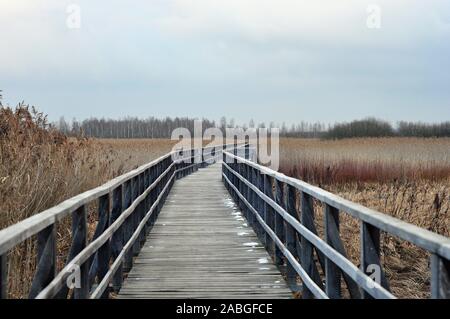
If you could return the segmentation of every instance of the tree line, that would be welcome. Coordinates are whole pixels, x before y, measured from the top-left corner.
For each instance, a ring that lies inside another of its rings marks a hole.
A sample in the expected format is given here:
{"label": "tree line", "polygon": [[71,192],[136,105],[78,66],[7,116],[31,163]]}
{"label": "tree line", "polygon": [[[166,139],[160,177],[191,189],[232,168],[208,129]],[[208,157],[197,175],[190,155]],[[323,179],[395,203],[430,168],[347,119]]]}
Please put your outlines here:
{"label": "tree line", "polygon": [[[56,125],[58,129],[68,136],[82,136],[100,138],[170,138],[173,130],[179,127],[187,128],[192,134],[194,130],[194,119],[183,117],[181,118],[177,117],[173,119],[169,117],[161,119],[151,117],[144,119],[133,117],[128,117],[121,119],[102,119],[92,118],[84,120],[80,122],[75,119],[71,122],[67,122],[62,117]],[[215,127],[215,122],[203,118],[203,130],[211,127]]]}
{"label": "tree line", "polygon": [[[162,119],[151,117],[145,119],[134,117],[127,117],[120,119],[103,119],[92,118],[81,121],[74,119],[70,122],[61,117],[59,121],[53,125],[63,133],[69,136],[80,136],[100,138],[171,138],[172,131],[176,128],[187,128],[193,136],[194,132],[194,123],[196,119],[185,117],[177,117],[173,118],[167,117]],[[280,131],[280,136],[289,137],[322,137],[326,129],[325,125],[321,123],[312,123],[302,122],[299,124],[288,127],[284,122],[281,126]],[[264,123],[255,124],[254,119],[241,125],[235,123],[234,119],[227,120],[226,117],[222,117],[219,122],[212,120],[202,119],[202,133],[209,128],[220,128],[225,136],[226,129],[233,128],[243,128],[244,130],[248,128],[280,128],[273,122],[268,124]]]}
{"label": "tree line", "polygon": [[[314,123],[302,122],[288,126],[284,123],[279,125],[272,122],[267,125],[263,123],[256,124],[253,120],[243,124],[236,124],[234,119],[228,120],[223,116],[219,122],[202,118],[202,133],[209,128],[220,128],[225,136],[226,129],[231,128],[279,128],[281,137],[337,139],[361,137],[450,137],[450,121],[430,124],[419,122],[399,121],[395,127],[389,122],[373,118],[369,118],[348,122],[336,123],[330,126],[319,122]],[[92,118],[81,121],[74,119],[70,122],[62,118],[54,125],[63,133],[69,136],[82,136],[100,138],[170,138],[173,130],[180,127],[188,129],[193,136],[194,132],[194,123],[196,119],[187,117],[161,118],[150,117],[145,119],[134,117],[127,117],[120,119],[103,119]]]}
{"label": "tree line", "polygon": [[323,137],[329,139],[336,139],[360,137],[393,137],[397,136],[404,137],[450,137],[450,121],[438,123],[429,123],[415,122],[399,121],[395,127],[389,122],[372,118],[368,118],[361,120],[357,120],[347,123],[337,123],[327,130]]}

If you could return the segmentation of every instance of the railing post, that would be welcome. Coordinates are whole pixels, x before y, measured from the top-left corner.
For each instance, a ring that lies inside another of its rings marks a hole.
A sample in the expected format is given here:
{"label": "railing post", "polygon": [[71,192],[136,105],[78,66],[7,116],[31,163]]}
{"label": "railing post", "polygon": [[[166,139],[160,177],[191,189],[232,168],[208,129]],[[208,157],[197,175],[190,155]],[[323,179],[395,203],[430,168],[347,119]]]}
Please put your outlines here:
{"label": "railing post", "polygon": [[[222,173],[226,175],[226,169],[224,163],[226,163],[226,159],[227,157],[225,151],[222,151]],[[223,177],[222,178],[223,183],[225,181]]]}
{"label": "railing post", "polygon": [[245,146],[245,157],[244,155],[245,159],[247,159],[248,161],[249,157],[249,148],[250,144],[248,143],[246,143]]}
{"label": "railing post", "polygon": [[207,164],[205,160],[205,148],[201,148],[200,151],[200,167],[203,168],[207,166]]}
{"label": "railing post", "polygon": [[[260,226],[256,216],[252,213],[252,217],[253,227],[258,238],[262,237],[261,236],[261,226]],[[254,209],[258,215],[258,196],[254,190],[250,190],[251,192],[251,204]],[[254,186],[258,187],[258,182],[256,169],[250,166],[249,167],[251,176],[250,179],[251,182]]]}
{"label": "railing post", "polygon": [[56,225],[52,224],[37,234],[37,264],[36,271],[34,276],[29,294],[29,299],[34,299],[41,291],[45,287],[52,281],[56,274]]}
{"label": "railing post", "polygon": [[[263,199],[258,195],[256,195],[257,197],[257,211],[261,218],[266,222],[265,217],[265,212],[264,214],[265,207]],[[264,177],[262,173],[258,170],[256,170],[257,182],[257,187],[260,191],[264,193]],[[266,238],[264,229],[261,224],[260,229],[260,240],[261,240],[264,247],[267,247]]]}
{"label": "railing post", "polygon": [[[388,283],[381,265],[380,256],[380,230],[377,228],[365,222],[361,221],[361,271],[369,275],[375,272],[376,277],[381,278],[379,284],[385,289],[389,290],[389,285]],[[373,298],[364,290],[361,291],[363,298],[369,299]]]}
{"label": "railing post", "polygon": [[[108,194],[101,196],[98,200],[99,207],[98,212],[98,221],[95,232],[93,236],[92,241],[98,238],[109,226],[110,213],[109,212],[109,192]],[[95,279],[99,273],[100,266],[105,266],[99,264],[106,261],[100,261],[100,258],[104,258],[99,255],[104,254],[110,245],[108,240],[108,247],[104,244],[97,252],[88,259],[89,271],[89,291],[96,280]],[[109,265],[106,266],[109,267]]]}
{"label": "railing post", "polygon": [[[113,192],[113,207],[111,215],[111,224],[119,217],[122,212],[124,207],[123,202],[123,185],[119,185]],[[115,259],[117,258],[123,248],[124,242],[123,244],[124,236],[125,224],[121,224],[123,225],[113,234],[111,241],[111,250],[112,258]],[[119,291],[122,285],[123,277],[123,262],[121,262],[113,278],[113,288],[116,293]]]}
{"label": "railing post", "polygon": [[[136,229],[144,218],[145,214],[147,199],[148,198],[144,198],[139,204],[137,214],[138,212],[138,221],[136,227]],[[146,171],[145,171],[140,174],[139,175],[139,191],[138,195],[140,196],[145,193],[144,192],[145,188]],[[139,236],[136,241],[137,242],[137,246],[138,254],[141,249],[141,248],[144,244],[145,240],[145,236],[146,228],[144,224],[144,227],[139,234]]]}
{"label": "railing post", "polygon": [[[137,204],[134,210],[131,214],[131,222],[132,220],[131,227],[130,238],[131,238],[137,228],[137,226],[139,223],[139,218],[141,207],[141,203],[140,203],[138,204]],[[133,203],[139,195],[139,175],[138,175],[132,179],[132,200],[131,202]],[[139,252],[140,245],[139,243],[139,239],[136,239],[133,243],[131,248],[132,254],[133,256],[137,256]]]}
{"label": "railing post", "polygon": [[[327,296],[331,299],[341,299],[341,271],[329,258],[325,258],[325,272],[326,282],[325,287]],[[325,239],[327,244],[334,248],[333,242],[335,242],[334,238],[339,239],[339,211],[335,208],[327,204],[324,204],[324,219]]]}
{"label": "railing post", "polygon": [[[155,191],[153,187],[152,191],[151,189],[148,196],[148,206],[147,210],[151,207],[155,200]],[[154,166],[149,168],[149,181],[148,186],[152,185],[156,178],[154,172]],[[147,223],[148,225],[148,232],[150,232],[154,224],[156,213],[153,211]]]}
{"label": "railing post", "polygon": [[[345,272],[341,272],[333,263],[325,258],[326,288],[326,292],[329,297],[337,299],[341,297],[341,289],[340,282],[342,276],[352,299],[361,299],[361,292],[359,287],[355,281],[349,276]],[[328,244],[348,260],[346,250],[340,237],[339,222],[339,211],[333,207],[324,203],[324,219],[325,239]]]}
{"label": "railing post", "polygon": [[[314,279],[314,269],[315,263],[313,253],[313,247],[311,243],[307,241],[304,237],[301,237],[301,264],[304,269],[310,278]],[[313,219],[314,213],[312,199],[307,193],[301,192],[301,222],[306,228],[309,223],[309,219]],[[306,285],[303,284],[302,295],[302,299],[309,299],[313,298],[313,295]]]}
{"label": "railing post", "polygon": [[431,267],[431,297],[434,299],[450,299],[450,262],[447,260],[436,254],[432,254],[430,263]]}
{"label": "railing post", "polygon": [[[133,178],[131,181],[127,181],[124,185],[125,186],[124,193],[124,210],[128,209],[131,204],[134,191]],[[131,214],[125,219],[124,224],[124,234],[123,245],[126,245],[132,234],[133,214]],[[133,262],[133,249],[131,247],[125,255],[123,271],[128,272],[131,270]]]}
{"label": "railing post", "polygon": [[[107,274],[110,265],[111,247],[112,240],[107,240],[103,246],[99,248],[98,255],[98,272],[97,270],[99,281]],[[98,213],[99,217],[99,222],[104,220],[105,222],[103,231],[109,227],[110,223],[110,195],[109,193],[99,198],[99,209]],[[109,294],[109,289],[106,289],[102,294],[101,298],[108,298]]]}
{"label": "railing post", "polygon": [[[230,165],[233,171],[237,171],[237,158],[235,157],[233,157],[233,163]],[[237,177],[233,174],[231,173],[230,175],[231,181],[234,186],[237,186]],[[234,201],[237,202],[238,200],[238,198],[235,192],[232,192]],[[236,153],[237,149],[235,148],[233,153],[236,157]]]}
{"label": "railing post", "polygon": [[[236,204],[241,211],[242,207],[242,205],[239,195],[238,197],[238,192],[242,191],[241,190],[241,185],[240,180],[235,174],[234,176],[234,184],[237,190],[235,200]],[[237,159],[236,158],[235,167],[233,168],[237,174],[240,174],[240,165]]]}
{"label": "railing post", "polygon": [[[286,241],[286,247],[293,256],[297,259],[299,258],[298,254],[297,245],[297,234],[295,229],[288,223],[286,223],[285,233]],[[290,185],[286,185],[287,189],[286,200],[286,205],[287,211],[290,215],[298,220],[298,216],[296,208],[296,189]],[[286,272],[287,282],[292,291],[298,291],[297,278],[297,273],[290,262],[287,260],[287,267]]]}
{"label": "railing post", "polygon": [[[143,190],[146,191],[150,185],[149,178],[149,169],[148,169],[144,171],[143,178]],[[143,213],[142,218],[145,216],[149,209],[149,195],[148,193],[145,197],[143,205]],[[145,243],[146,237],[148,233],[148,228],[149,224],[147,220],[144,226],[143,237],[143,241],[141,241],[141,246]]]}
{"label": "railing post", "polygon": [[[82,251],[86,247],[87,241],[87,214],[86,207],[83,205],[72,214],[72,234],[73,242],[72,246],[74,249],[72,258]],[[74,299],[87,299],[89,295],[89,285],[88,278],[89,266],[87,262],[86,262],[81,265],[80,270],[80,287],[74,289]]]}
{"label": "railing post", "polygon": [[2,255],[0,255],[0,299],[7,299],[8,297],[8,271],[7,266],[8,268],[7,257],[8,252],[6,252]]}
{"label": "railing post", "polygon": [[[277,212],[275,212],[275,232],[278,238],[285,244],[285,240],[284,223],[283,217]],[[276,203],[286,210],[284,198],[284,183],[276,179],[275,178],[276,194]],[[280,249],[275,244],[275,265],[283,265],[283,255]]]}
{"label": "railing post", "polygon": [[[157,182],[152,191],[152,197],[153,195],[152,203],[155,203],[159,193],[159,183],[161,182]],[[156,181],[158,178],[159,177],[158,172],[158,165],[157,163],[154,167],[153,173],[154,177],[154,181]],[[153,224],[154,224],[158,216],[158,205],[157,205],[154,210],[152,214],[154,216],[153,220]],[[180,172],[177,172],[175,178],[179,178],[180,176]],[[175,164],[175,169],[177,169],[179,168],[179,164]]]}
{"label": "railing post", "polygon": [[[155,200],[156,200],[161,192],[163,187],[162,186],[163,180],[160,180],[157,184],[155,188],[156,189]],[[156,166],[156,178],[159,178],[163,170],[162,169],[162,163],[158,163]],[[155,219],[159,215],[161,208],[161,200],[156,206],[155,210],[156,214]],[[184,175],[184,171],[181,171],[180,174],[181,174],[180,178],[182,178]],[[186,164],[181,164],[182,167],[186,166],[184,165]]]}
{"label": "railing post", "polygon": [[[274,230],[274,211],[269,203],[264,202],[264,219],[266,223],[270,229]],[[273,192],[273,178],[267,174],[263,174],[264,182],[264,194],[273,200],[274,199]],[[266,231],[265,235],[265,239],[266,247],[270,255],[274,253],[274,242],[269,234]]]}
{"label": "railing post", "polygon": [[[244,190],[244,194],[243,194],[248,203],[251,205],[251,192],[250,187],[247,186],[247,184],[243,183]],[[249,226],[253,225],[252,224],[252,217],[253,213],[252,213],[251,209],[244,204],[246,213],[246,219]],[[243,164],[243,173],[244,177],[247,182],[250,182],[249,166],[247,164]]]}
{"label": "railing post", "polygon": [[[247,210],[243,200],[238,196],[238,201],[241,212],[246,219],[247,217]],[[245,183],[238,178],[237,177],[238,187],[239,193],[245,197],[245,193],[244,191],[245,187]],[[245,180],[245,177],[244,164],[238,162],[237,167],[238,165],[238,172]]]}

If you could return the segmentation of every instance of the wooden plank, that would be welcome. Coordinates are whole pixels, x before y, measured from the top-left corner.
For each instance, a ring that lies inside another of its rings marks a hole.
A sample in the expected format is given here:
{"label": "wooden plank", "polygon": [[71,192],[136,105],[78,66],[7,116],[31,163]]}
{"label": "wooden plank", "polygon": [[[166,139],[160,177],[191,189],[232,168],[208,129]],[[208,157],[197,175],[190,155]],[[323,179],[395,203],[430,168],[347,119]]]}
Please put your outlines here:
{"label": "wooden plank", "polygon": [[[267,225],[274,231],[275,225],[275,220],[274,216],[275,212],[269,204],[264,204],[264,219]],[[264,188],[260,190],[262,190],[265,194],[267,196],[272,200],[274,200],[273,189],[273,178],[267,175],[263,175],[263,181]],[[270,238],[270,236],[266,233],[265,237],[265,241],[268,252],[274,257],[275,248],[274,243]]]}
{"label": "wooden plank", "polygon": [[[389,284],[382,267],[380,257],[380,231],[375,227],[371,225],[361,221],[361,232],[360,230],[361,237],[360,241],[361,246],[360,250],[361,256],[361,271],[362,271],[369,275],[373,272],[378,272],[379,278],[374,278],[379,280],[379,284],[384,288],[389,291]],[[362,298],[371,298],[371,296],[363,290]]]}
{"label": "wooden plank", "polygon": [[243,214],[231,198],[221,181],[221,165],[214,164],[180,180],[176,181],[156,222],[120,291],[119,298],[242,298],[247,296],[253,298],[269,298],[273,297],[292,298],[292,294],[281,275],[249,225]]}
{"label": "wooden plank", "polygon": [[8,295],[8,279],[7,258],[8,258],[7,254],[3,254],[5,255],[0,255],[0,299],[7,299]]}
{"label": "wooden plank", "polygon": [[[325,288],[326,292],[330,299],[340,299],[342,295],[341,294],[341,271],[330,259],[326,258],[325,261],[325,281],[326,279]],[[334,208],[328,205],[325,205],[324,210],[324,219],[325,239],[326,243],[335,249],[332,238],[340,238],[339,216],[339,212]]]}
{"label": "wooden plank", "polygon": [[[99,250],[97,256],[97,272],[98,280],[101,281],[107,273],[109,269],[111,254],[111,247],[112,239],[109,239]],[[99,199],[99,221],[104,222],[103,229],[107,229],[109,227],[111,218],[110,215],[110,200],[109,195],[105,195]],[[106,298],[109,296],[109,292],[107,289],[101,298]]]}
{"label": "wooden plank", "polygon": [[[285,232],[286,242],[285,244],[288,251],[293,255],[294,259],[299,260],[299,250],[300,243],[299,238],[293,227],[288,223],[286,223]],[[285,186],[287,187],[286,201],[285,199],[286,204],[282,207],[286,207],[286,211],[294,218],[298,219],[298,216],[296,208],[296,193],[295,188],[290,185]],[[291,262],[287,262],[287,277],[288,283],[293,290],[299,290],[297,283],[297,274]]]}
{"label": "wooden plank", "polygon": [[[277,213],[274,212],[275,216],[275,232],[278,238],[285,244],[286,244],[285,232],[284,221],[282,217]],[[275,193],[275,197],[277,204],[281,206],[285,209],[286,208],[285,203],[285,198],[284,194],[285,194],[284,186],[285,184],[275,180],[275,187],[276,185]],[[283,255],[279,248],[275,245],[275,263],[278,265],[284,265]]]}
{"label": "wooden plank", "polygon": [[39,233],[37,237],[37,269],[34,276],[30,290],[29,295],[29,299],[35,298],[41,290],[51,282],[56,274],[56,258],[57,254],[56,247],[56,225],[51,225]]}
{"label": "wooden plank", "polygon": [[[324,211],[325,217],[324,219],[326,236],[326,242],[346,259],[348,259],[344,245],[340,237],[339,224],[339,214],[338,210],[326,204],[325,205]],[[340,294],[340,284],[339,287],[337,281],[340,280],[340,275],[334,272],[334,267],[336,266],[331,260],[327,258],[328,268],[328,272],[332,278],[327,278],[330,291],[334,289],[334,292],[330,292],[333,297],[329,298],[339,298]],[[354,299],[360,299],[361,295],[359,287],[351,277],[344,272],[340,272],[343,276],[351,297]]]}
{"label": "wooden plank", "polygon": [[[309,241],[304,238],[301,238],[301,253],[300,258],[302,267],[304,268],[309,277],[313,279],[320,289],[323,290],[322,282],[319,274],[317,268],[313,253],[313,245]],[[311,197],[307,194],[302,192],[301,195],[301,223],[307,228],[311,231],[311,227],[307,227],[312,224],[314,212],[312,201]],[[306,285],[303,285],[302,298],[309,299],[313,297],[313,295]]]}
{"label": "wooden plank", "polygon": [[[72,214],[72,244],[73,258],[85,248],[87,243],[87,211],[85,206],[83,206]],[[85,262],[80,265],[80,287],[75,287],[73,297],[76,299],[87,299],[89,291],[88,282],[88,273],[89,269],[87,263]]]}
{"label": "wooden plank", "polygon": [[442,259],[440,256],[433,254],[431,257],[431,288],[432,298],[439,299],[450,299],[450,261]]}
{"label": "wooden plank", "polygon": [[[118,219],[121,214],[123,210],[123,184],[113,191],[113,206],[110,219],[110,224],[114,223]],[[124,227],[122,226],[112,235],[111,242],[111,256],[113,260],[116,260],[123,248],[123,231]],[[123,264],[121,261],[117,268],[117,271],[112,281],[112,288],[115,292],[119,291],[122,285],[123,277]]]}

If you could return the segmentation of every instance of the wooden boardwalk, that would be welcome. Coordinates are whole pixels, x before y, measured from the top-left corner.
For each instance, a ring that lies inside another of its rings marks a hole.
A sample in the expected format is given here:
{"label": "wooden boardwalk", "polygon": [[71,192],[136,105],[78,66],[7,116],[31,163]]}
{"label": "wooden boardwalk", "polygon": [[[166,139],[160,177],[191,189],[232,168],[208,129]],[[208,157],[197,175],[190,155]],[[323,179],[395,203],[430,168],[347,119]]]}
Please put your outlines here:
{"label": "wooden boardwalk", "polygon": [[[9,258],[12,251],[27,240],[36,242],[37,261],[28,295],[32,299],[69,298],[79,299],[118,298],[292,298],[289,286],[303,298],[338,299],[347,296],[354,298],[396,299],[384,270],[386,261],[381,256],[380,236],[382,232],[420,248],[429,253],[430,297],[436,299],[450,299],[450,239],[347,200],[303,181],[289,177],[253,161],[256,149],[247,144],[230,144],[182,151],[176,150],[93,189],[87,191],[4,229],[0,230],[0,299],[10,298],[11,279],[21,275],[24,269],[14,269]],[[343,212],[360,223],[360,266],[347,259],[345,237],[341,236],[340,217]],[[71,221],[71,243],[64,267],[58,271],[58,240],[69,240],[57,237],[59,224],[64,221]],[[88,213],[93,205],[98,208],[98,220],[93,237],[88,239],[89,225]],[[314,221],[317,209],[323,209],[323,232],[319,232]],[[208,156],[219,156],[225,161],[202,169]],[[253,228],[249,227],[233,200],[238,200]],[[72,274],[78,274],[80,286],[71,288]],[[264,237],[265,247],[261,245],[253,229]],[[286,277],[286,282],[271,259],[274,258]],[[372,277],[374,273],[368,269],[378,271],[375,282]],[[243,146],[245,154],[237,154]]]}
{"label": "wooden boardwalk", "polygon": [[248,225],[226,190],[221,180],[221,164],[214,164],[180,180],[176,181],[156,222],[120,291],[118,298],[291,298],[292,294],[279,271],[274,265],[266,250],[260,243],[253,230]]}

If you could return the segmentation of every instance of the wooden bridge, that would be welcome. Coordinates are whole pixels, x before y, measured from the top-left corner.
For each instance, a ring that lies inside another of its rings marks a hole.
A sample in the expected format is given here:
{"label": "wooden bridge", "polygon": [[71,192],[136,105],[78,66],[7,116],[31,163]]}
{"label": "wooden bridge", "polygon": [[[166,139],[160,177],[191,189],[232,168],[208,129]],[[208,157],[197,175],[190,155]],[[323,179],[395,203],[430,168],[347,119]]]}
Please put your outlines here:
{"label": "wooden bridge", "polygon": [[[450,298],[450,239],[436,234],[348,201],[314,186],[286,176],[254,162],[254,150],[247,144],[239,145],[235,144],[172,152],[97,188],[74,197],[50,209],[0,231],[0,298],[8,298],[9,277],[15,274],[8,261],[8,255],[21,243],[30,238],[36,238],[37,252],[36,269],[28,298],[284,298],[299,296],[303,298],[394,298],[384,272],[380,252],[380,231],[414,244],[430,253],[430,294],[432,298]],[[359,268],[348,259],[340,235],[339,214],[347,214],[360,221],[361,254]],[[71,218],[72,244],[63,269],[57,271],[56,226],[65,218]],[[98,220],[92,240],[88,241],[87,204],[97,202]],[[324,234],[318,232],[315,214],[319,206],[324,212]]]}

